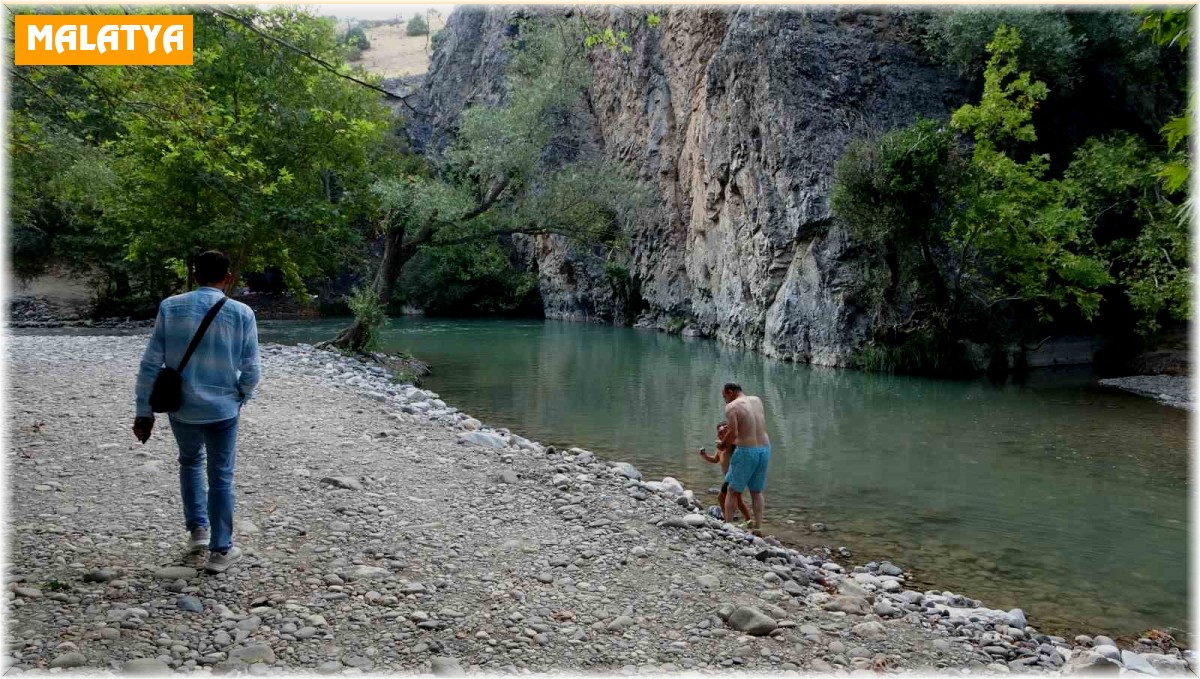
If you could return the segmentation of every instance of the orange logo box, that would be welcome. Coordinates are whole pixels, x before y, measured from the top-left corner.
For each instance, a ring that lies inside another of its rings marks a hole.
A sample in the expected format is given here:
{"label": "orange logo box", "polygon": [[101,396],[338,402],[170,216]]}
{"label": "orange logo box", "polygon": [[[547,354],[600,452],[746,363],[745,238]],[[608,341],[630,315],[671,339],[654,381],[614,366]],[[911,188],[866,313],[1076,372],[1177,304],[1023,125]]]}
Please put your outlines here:
{"label": "orange logo box", "polygon": [[15,20],[15,65],[191,65],[193,61],[193,16],[185,15],[16,15]]}

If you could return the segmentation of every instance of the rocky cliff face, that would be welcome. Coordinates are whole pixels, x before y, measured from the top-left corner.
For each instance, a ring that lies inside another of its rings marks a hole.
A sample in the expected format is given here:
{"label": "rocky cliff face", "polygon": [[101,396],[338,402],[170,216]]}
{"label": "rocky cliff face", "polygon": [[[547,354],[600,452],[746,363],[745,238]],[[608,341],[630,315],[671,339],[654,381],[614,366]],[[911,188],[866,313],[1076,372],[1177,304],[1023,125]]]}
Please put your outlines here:
{"label": "rocky cliff face", "polygon": [[[861,269],[847,233],[830,218],[829,196],[836,161],[851,140],[913,122],[919,115],[943,120],[967,95],[955,75],[928,62],[909,33],[910,19],[898,11],[779,10],[768,8],[701,9],[692,7],[661,10],[658,27],[647,26],[645,10],[612,9],[592,17],[594,24],[630,31],[629,51],[596,49],[592,56],[596,76],[586,103],[600,152],[628,164],[657,191],[658,201],[631,223],[631,245],[619,262],[630,271],[634,299],[626,299],[593,253],[573,250],[558,238],[538,238],[525,252],[539,272],[548,317],[624,322],[716,338],[786,359],[843,366],[869,334],[868,322],[850,296]],[[503,102],[504,44],[514,35],[517,9],[464,7],[451,15],[418,104],[432,115],[410,126],[419,146],[435,152],[451,137],[463,107]]]}

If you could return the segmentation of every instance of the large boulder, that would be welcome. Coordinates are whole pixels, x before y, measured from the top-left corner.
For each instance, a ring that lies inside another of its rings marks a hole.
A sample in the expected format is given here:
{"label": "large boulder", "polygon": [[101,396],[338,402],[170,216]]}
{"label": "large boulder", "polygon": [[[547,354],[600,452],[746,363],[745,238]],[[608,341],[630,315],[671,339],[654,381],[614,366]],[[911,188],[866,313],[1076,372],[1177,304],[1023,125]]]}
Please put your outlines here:
{"label": "large boulder", "polygon": [[855,596],[842,595],[834,598],[824,605],[824,609],[828,611],[839,612],[858,615],[865,615],[870,612],[870,607],[868,603],[864,598]]}
{"label": "large boulder", "polygon": [[753,607],[742,606],[735,609],[729,616],[728,623],[732,628],[754,636],[765,636],[776,630],[777,624],[775,620]]}

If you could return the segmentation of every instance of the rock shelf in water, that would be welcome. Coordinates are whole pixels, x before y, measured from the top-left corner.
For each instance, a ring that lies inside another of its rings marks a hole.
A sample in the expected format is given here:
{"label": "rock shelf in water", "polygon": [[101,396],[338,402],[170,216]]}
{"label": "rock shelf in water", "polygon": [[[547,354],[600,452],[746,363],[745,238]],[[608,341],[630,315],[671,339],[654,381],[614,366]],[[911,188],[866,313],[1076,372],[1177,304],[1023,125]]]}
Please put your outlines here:
{"label": "rock shelf in water", "polygon": [[629,463],[607,462],[580,448],[559,451],[463,415],[432,392],[393,382],[383,369],[309,347],[263,346],[264,383],[242,415],[237,480],[237,540],[246,551],[244,561],[220,576],[204,574],[185,558],[173,440],[163,417],[148,445],[135,444],[129,431],[134,374],[145,337],[19,337],[10,337],[10,562],[6,567],[7,650],[2,667],[9,674],[80,669],[93,673],[228,672],[261,674],[427,671],[439,675],[552,671],[628,673],[687,671],[817,672],[1000,671],[1063,673],[1092,669],[1168,675],[1186,673],[1192,654],[1146,642],[1123,650],[1104,637],[1068,639],[1040,634],[1018,609],[1000,612],[956,593],[910,591],[904,572],[894,564],[841,565],[831,550],[802,553],[713,519],[675,478],[649,481]]}

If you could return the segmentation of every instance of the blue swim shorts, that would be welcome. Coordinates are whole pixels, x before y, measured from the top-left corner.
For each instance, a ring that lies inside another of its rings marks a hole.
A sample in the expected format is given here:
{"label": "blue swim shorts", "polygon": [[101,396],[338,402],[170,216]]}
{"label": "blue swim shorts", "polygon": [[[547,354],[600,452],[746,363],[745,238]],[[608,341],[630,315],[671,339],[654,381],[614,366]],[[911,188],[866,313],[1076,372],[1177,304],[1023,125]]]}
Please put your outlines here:
{"label": "blue swim shorts", "polygon": [[750,447],[736,446],[730,461],[730,467],[725,479],[731,490],[737,493],[747,489],[755,493],[761,492],[765,489],[767,468],[770,458],[771,449],[769,445],[760,447]]}

